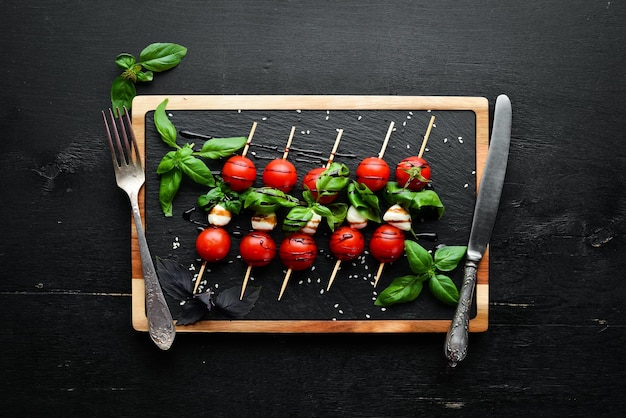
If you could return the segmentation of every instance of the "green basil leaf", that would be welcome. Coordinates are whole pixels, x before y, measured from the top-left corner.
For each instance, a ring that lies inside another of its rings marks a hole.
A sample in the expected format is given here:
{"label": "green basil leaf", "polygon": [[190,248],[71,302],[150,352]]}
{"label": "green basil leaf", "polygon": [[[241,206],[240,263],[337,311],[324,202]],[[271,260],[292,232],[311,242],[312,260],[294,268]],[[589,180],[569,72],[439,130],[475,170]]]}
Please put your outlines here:
{"label": "green basil leaf", "polygon": [[429,283],[429,288],[432,294],[439,300],[449,305],[453,306],[457,304],[459,299],[459,292],[454,283],[447,275],[437,274],[430,278]]}
{"label": "green basil leaf", "polygon": [[397,204],[407,209],[410,206],[413,199],[413,192],[400,186],[397,182],[388,182],[383,191],[383,197],[390,205]]}
{"label": "green basil leaf", "polygon": [[344,164],[333,162],[326,170],[322,172],[316,183],[316,188],[318,192],[318,196],[336,194],[347,186],[350,180],[349,176],[350,174],[349,168]]}
{"label": "green basil leaf", "polygon": [[305,190],[302,191],[302,195],[305,202],[310,206],[314,205],[316,203],[309,189],[305,185]]}
{"label": "green basil leaf", "polygon": [[113,110],[116,116],[119,116],[118,109],[122,112],[124,107],[130,110],[132,106],[132,101],[136,94],[136,88],[133,82],[121,76],[117,76],[114,80],[111,87],[111,101]]}
{"label": "green basil leaf", "polygon": [[364,218],[374,222],[381,223],[379,199],[366,185],[354,181],[348,185],[347,194],[349,202],[358,212]]}
{"label": "green basil leaf", "polygon": [[200,196],[197,201],[198,202],[198,206],[208,212],[217,204],[224,200],[225,195],[221,188],[215,187],[205,194]]}
{"label": "green basil leaf", "polygon": [[441,219],[444,213],[444,207],[439,197],[435,191],[431,190],[422,190],[417,192],[413,192],[414,196],[410,208],[417,210],[423,213],[427,211],[432,212],[437,219]]}
{"label": "green basil leaf", "polygon": [[151,71],[144,72],[140,71],[135,75],[137,76],[137,80],[141,82],[149,82],[153,80],[153,72]]}
{"label": "green basil leaf", "polygon": [[337,225],[340,225],[346,219],[348,209],[348,205],[344,203],[333,203],[327,206],[331,213],[331,216],[326,219],[330,228],[333,232]]}
{"label": "green basil leaf", "polygon": [[467,248],[466,246],[446,246],[440,248],[435,252],[434,257],[434,264],[435,268],[441,271],[445,271],[445,272],[454,270],[463,257],[465,256]]}
{"label": "green basil leaf", "polygon": [[183,158],[179,164],[181,170],[196,183],[210,187],[214,187],[216,185],[214,177],[210,170],[203,161],[191,155],[190,155]]}
{"label": "green basil leaf", "polygon": [[429,274],[433,269],[433,261],[432,257],[424,247],[414,241],[406,240],[405,243],[405,252],[407,256],[410,268],[415,274]]}
{"label": "green basil leaf", "polygon": [[167,70],[172,68],[179,64],[186,55],[188,49],[178,44],[170,43],[154,43],[147,46],[141,53],[139,59],[139,63],[145,68],[152,71],[159,72]]}
{"label": "green basil leaf", "polygon": [[159,191],[159,200],[164,216],[171,217],[173,212],[173,207],[172,202],[179,189],[182,178],[182,173],[180,169],[176,168],[161,175]]}
{"label": "green basil leaf", "polygon": [[306,224],[313,216],[313,211],[311,207],[296,206],[291,209],[287,214],[284,219],[282,228],[285,233],[294,232],[298,231],[303,228]]}
{"label": "green basil leaf", "polygon": [[266,215],[277,211],[281,207],[296,207],[300,202],[295,198],[277,189],[268,187],[262,187],[260,188],[253,188],[246,191],[243,198],[244,202],[244,207],[258,213]]}
{"label": "green basil leaf", "polygon": [[421,292],[423,287],[423,281],[418,279],[418,277],[410,275],[395,278],[390,285],[379,294],[374,304],[377,306],[389,306],[394,304],[407,302],[415,300]]}
{"label": "green basil leaf", "polygon": [[156,128],[160,135],[163,141],[168,145],[173,148],[180,148],[176,143],[177,132],[175,127],[169,119],[165,111],[169,99],[165,99],[159,104],[155,110],[153,118]]}
{"label": "green basil leaf", "polygon": [[238,150],[244,147],[247,140],[247,137],[233,137],[229,138],[214,138],[206,141],[202,147],[201,151],[195,154],[208,159],[218,159],[223,157],[227,157],[233,154]]}
{"label": "green basil leaf", "polygon": [[115,60],[116,65],[121,69],[130,69],[135,65],[136,61],[134,56],[130,54],[126,53],[122,53],[117,56]]}
{"label": "green basil leaf", "polygon": [[163,174],[177,167],[177,151],[170,151],[162,158],[156,170],[156,174]]}

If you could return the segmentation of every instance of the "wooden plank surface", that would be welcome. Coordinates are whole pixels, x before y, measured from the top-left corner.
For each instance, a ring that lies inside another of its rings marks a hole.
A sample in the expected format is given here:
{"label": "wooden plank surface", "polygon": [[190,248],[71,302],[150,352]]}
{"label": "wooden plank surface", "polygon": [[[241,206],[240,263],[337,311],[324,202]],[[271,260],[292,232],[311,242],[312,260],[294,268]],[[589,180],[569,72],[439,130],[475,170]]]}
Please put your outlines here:
{"label": "wooden plank surface", "polygon": [[[283,95],[258,95],[218,96],[196,95],[152,95],[148,96],[137,96],[133,102],[133,125],[140,149],[145,150],[146,114],[156,108],[164,99],[168,99],[167,111],[184,110],[265,110],[269,111],[284,110],[436,110],[471,111],[475,113],[476,163],[476,185],[480,183],[488,151],[489,110],[487,99],[479,97],[391,96]],[[440,333],[447,332],[450,320],[401,320],[397,319],[383,320],[282,320],[204,320],[192,325],[177,326],[177,332],[251,332],[290,333],[382,333],[407,332]],[[145,301],[141,264],[134,225],[131,225],[132,283],[132,326],[139,331],[147,331],[147,320],[144,307]],[[487,251],[479,265],[478,280],[475,297],[477,313],[470,321],[469,332],[482,332],[488,329],[489,281],[489,251]],[[140,204],[145,224],[145,194],[143,188],[140,197]]]}

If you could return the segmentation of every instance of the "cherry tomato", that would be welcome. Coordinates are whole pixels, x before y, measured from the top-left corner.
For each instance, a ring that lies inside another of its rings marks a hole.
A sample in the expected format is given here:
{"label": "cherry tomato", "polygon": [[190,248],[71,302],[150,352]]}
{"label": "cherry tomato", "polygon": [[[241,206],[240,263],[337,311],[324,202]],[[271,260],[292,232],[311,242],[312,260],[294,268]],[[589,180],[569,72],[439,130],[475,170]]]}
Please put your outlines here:
{"label": "cherry tomato", "polygon": [[293,189],[297,182],[297,174],[295,166],[287,160],[283,159],[276,159],[268,163],[263,172],[263,181],[266,186],[278,189],[285,193],[287,193]]}
{"label": "cherry tomato", "polygon": [[268,265],[276,255],[276,245],[271,236],[264,232],[254,231],[246,235],[240,242],[240,253],[244,261],[249,265],[255,267],[260,267]]}
{"label": "cherry tomato", "polygon": [[357,182],[364,184],[372,191],[377,191],[382,189],[388,182],[390,175],[390,170],[388,164],[383,159],[376,157],[370,157],[364,159],[358,166],[355,173]]}
{"label": "cherry tomato", "polygon": [[202,259],[208,262],[214,262],[224,259],[229,253],[231,241],[228,233],[224,228],[212,226],[203,230],[198,236],[196,240],[196,250]]}
{"label": "cherry tomato", "polygon": [[369,246],[371,254],[381,263],[389,263],[395,261],[403,255],[404,249],[404,243],[405,239],[404,234],[401,230],[391,225],[383,224],[376,229],[373,234],[370,241]]}
{"label": "cherry tomato", "polygon": [[316,184],[317,180],[320,176],[326,169],[325,167],[319,167],[309,171],[305,176],[303,180],[303,187],[304,189],[308,188],[311,192],[313,199],[319,203],[324,205],[333,202],[337,197],[339,193],[335,192],[329,194],[323,195],[318,198],[318,192],[316,188]]}
{"label": "cherry tomato", "polygon": [[282,242],[279,248],[279,255],[281,260],[286,267],[294,271],[307,269],[313,265],[317,254],[317,247],[313,238],[309,235],[302,233],[295,233],[285,238]]}
{"label": "cherry tomato", "polygon": [[227,183],[232,190],[238,192],[244,191],[252,186],[256,178],[256,168],[253,162],[246,157],[240,156],[233,156],[226,161],[222,170],[222,177],[225,183]]}
{"label": "cherry tomato", "polygon": [[423,190],[429,182],[431,178],[431,169],[428,163],[425,159],[416,156],[412,156],[404,159],[397,165],[395,175],[399,186],[408,188],[409,190],[416,191]]}
{"label": "cherry tomato", "polygon": [[363,252],[365,244],[364,238],[361,232],[353,228],[346,226],[342,226],[333,232],[330,238],[329,244],[332,254],[338,259],[344,261],[352,260],[359,256]]}

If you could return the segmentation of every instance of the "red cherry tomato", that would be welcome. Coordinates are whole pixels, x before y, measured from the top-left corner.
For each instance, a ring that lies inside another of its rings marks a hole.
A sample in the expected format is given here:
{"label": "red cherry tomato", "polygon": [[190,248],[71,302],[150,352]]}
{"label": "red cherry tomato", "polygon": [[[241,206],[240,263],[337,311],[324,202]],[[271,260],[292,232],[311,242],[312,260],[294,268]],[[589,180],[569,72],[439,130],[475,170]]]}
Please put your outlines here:
{"label": "red cherry tomato", "polygon": [[275,188],[287,193],[293,189],[297,182],[297,174],[295,166],[287,160],[283,159],[276,159],[268,163],[263,172],[263,181],[266,186]]}
{"label": "red cherry tomato", "polygon": [[431,169],[428,163],[425,159],[416,156],[412,156],[404,159],[397,165],[395,174],[396,180],[401,187],[405,187],[413,191],[419,191],[426,187],[431,178]]}
{"label": "red cherry tomato", "polygon": [[224,259],[229,253],[231,241],[228,233],[224,228],[212,226],[203,230],[198,236],[196,240],[196,250],[202,259],[208,262],[214,262]]}
{"label": "red cherry tomato", "polygon": [[364,159],[358,166],[355,173],[357,182],[364,184],[372,191],[378,191],[385,187],[390,177],[390,170],[388,164],[383,159],[376,157],[370,157]]}
{"label": "red cherry tomato", "polygon": [[307,269],[313,265],[317,254],[317,247],[315,241],[310,235],[302,233],[295,233],[285,238],[282,242],[279,248],[279,255],[281,260],[286,267],[294,271]]}
{"label": "red cherry tomato", "polygon": [[344,261],[352,260],[359,256],[363,252],[365,244],[364,238],[361,232],[353,228],[346,226],[342,226],[333,232],[330,238],[329,244],[332,254],[338,259]]}
{"label": "red cherry tomato", "polygon": [[383,224],[376,229],[373,234],[370,241],[369,246],[371,254],[381,263],[389,263],[395,261],[403,255],[404,249],[404,243],[405,239],[404,234],[401,230],[391,225]]}
{"label": "red cherry tomato", "polygon": [[246,235],[240,242],[240,253],[244,261],[249,265],[255,267],[259,267],[268,265],[276,255],[276,244],[270,235],[264,232],[254,231]]}
{"label": "red cherry tomato", "polygon": [[256,168],[253,162],[246,157],[240,156],[233,156],[226,161],[222,170],[222,177],[225,183],[227,183],[232,190],[238,192],[244,191],[252,186],[256,178]]}
{"label": "red cherry tomato", "polygon": [[317,180],[320,176],[326,169],[325,167],[319,167],[309,171],[305,176],[303,180],[303,189],[308,188],[311,192],[313,199],[319,203],[324,205],[333,202],[337,198],[338,194],[336,192],[324,195],[323,195],[318,198],[318,191],[316,188],[316,184]]}

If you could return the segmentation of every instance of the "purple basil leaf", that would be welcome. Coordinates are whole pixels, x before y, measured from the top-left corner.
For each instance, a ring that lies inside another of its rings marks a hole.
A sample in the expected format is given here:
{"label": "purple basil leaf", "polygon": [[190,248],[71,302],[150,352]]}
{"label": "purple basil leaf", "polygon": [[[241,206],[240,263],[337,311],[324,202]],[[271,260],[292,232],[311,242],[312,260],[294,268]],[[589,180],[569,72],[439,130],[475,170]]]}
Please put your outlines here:
{"label": "purple basil leaf", "polygon": [[190,299],[182,305],[176,323],[178,325],[189,325],[194,323],[198,321],[203,318],[205,314],[209,311],[206,306],[202,301],[195,299]]}
{"label": "purple basil leaf", "polygon": [[220,292],[215,298],[215,305],[219,308],[226,314],[236,319],[244,318],[254,307],[260,293],[261,287],[248,287],[242,300],[239,299],[240,295],[240,288],[233,287]]}
{"label": "purple basil leaf", "polygon": [[212,297],[213,293],[213,291],[210,287],[207,291],[199,294],[194,295],[194,298],[201,301],[209,312],[215,305],[215,304]]}
{"label": "purple basil leaf", "polygon": [[192,276],[189,270],[173,260],[157,258],[157,266],[158,276],[162,287],[169,296],[179,301],[187,301],[193,297],[193,287]]}

